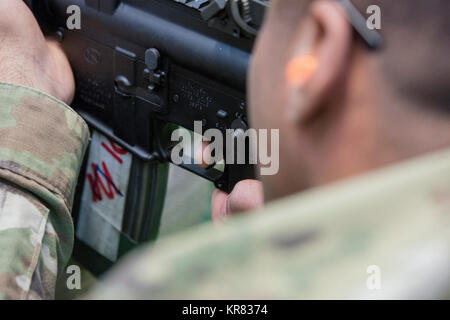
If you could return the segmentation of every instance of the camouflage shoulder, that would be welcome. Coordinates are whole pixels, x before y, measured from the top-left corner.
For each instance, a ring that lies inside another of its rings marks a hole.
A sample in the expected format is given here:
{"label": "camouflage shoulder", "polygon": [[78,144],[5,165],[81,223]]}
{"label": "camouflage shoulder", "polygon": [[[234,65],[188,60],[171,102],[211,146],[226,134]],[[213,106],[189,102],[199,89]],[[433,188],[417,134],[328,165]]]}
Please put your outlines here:
{"label": "camouflage shoulder", "polygon": [[440,298],[446,295],[450,286],[450,181],[450,153],[448,151],[337,184],[300,194],[270,205],[262,212],[231,220],[227,226],[219,229],[206,225],[164,241],[133,254],[106,277],[105,282],[90,294],[89,298],[160,299],[291,299],[396,298]]}

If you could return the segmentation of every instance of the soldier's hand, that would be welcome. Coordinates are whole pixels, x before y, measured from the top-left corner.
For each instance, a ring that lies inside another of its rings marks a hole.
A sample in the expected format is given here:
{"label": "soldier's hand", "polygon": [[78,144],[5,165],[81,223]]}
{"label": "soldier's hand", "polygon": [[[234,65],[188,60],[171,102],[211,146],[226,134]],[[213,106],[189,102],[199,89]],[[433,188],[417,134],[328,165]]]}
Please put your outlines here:
{"label": "soldier's hand", "polygon": [[[218,189],[215,189],[212,194],[211,203],[211,215],[213,223],[221,224],[228,216],[241,213],[263,207],[264,199],[262,183],[260,181],[248,179],[238,182],[230,194],[228,194]],[[209,155],[211,154],[208,142],[203,142],[200,148],[196,150],[194,155],[196,162],[203,168],[207,168],[208,166]]]}
{"label": "soldier's hand", "polygon": [[212,219],[214,223],[219,223],[224,221],[230,215],[244,212],[256,209],[262,207],[264,202],[263,189],[261,182],[256,180],[244,180],[237,183],[230,195],[218,189],[213,190],[211,202],[211,209]]}
{"label": "soldier's hand", "polygon": [[0,81],[31,87],[51,95],[69,104],[73,98],[75,87],[73,75],[66,57],[56,42],[46,40],[31,12],[22,0],[0,0]]}

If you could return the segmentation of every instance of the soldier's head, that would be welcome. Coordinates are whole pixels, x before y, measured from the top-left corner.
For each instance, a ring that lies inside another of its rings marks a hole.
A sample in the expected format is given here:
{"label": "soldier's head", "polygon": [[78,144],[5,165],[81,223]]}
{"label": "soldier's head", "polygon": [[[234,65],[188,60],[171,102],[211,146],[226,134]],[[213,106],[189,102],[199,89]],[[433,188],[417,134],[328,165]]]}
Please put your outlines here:
{"label": "soldier's head", "polygon": [[[450,64],[448,58],[450,54],[450,0],[414,0],[404,1],[382,0],[350,0],[365,19],[372,15],[365,12],[369,6],[376,5],[381,9],[381,28],[378,32],[384,40],[381,50],[370,50],[367,44],[352,25],[342,4],[333,0],[273,0],[257,42],[249,76],[250,118],[255,128],[280,128],[280,169],[278,175],[262,177],[268,199],[276,198],[310,187],[364,172],[394,162],[450,145]],[[377,13],[376,6],[370,24],[377,27]]]}

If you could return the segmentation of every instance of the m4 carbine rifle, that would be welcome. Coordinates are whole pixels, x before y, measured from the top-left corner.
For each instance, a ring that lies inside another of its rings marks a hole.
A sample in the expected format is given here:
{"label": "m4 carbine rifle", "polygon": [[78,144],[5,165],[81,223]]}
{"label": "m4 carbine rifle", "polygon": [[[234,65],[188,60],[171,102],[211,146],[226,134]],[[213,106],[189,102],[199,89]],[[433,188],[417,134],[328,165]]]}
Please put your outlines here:
{"label": "m4 carbine rifle", "polygon": [[[45,33],[57,35],[69,59],[75,74],[76,92],[73,106],[91,126],[145,161],[170,161],[170,153],[173,142],[163,133],[168,124],[174,124],[190,130],[194,129],[194,121],[202,121],[203,129],[216,128],[224,132],[228,129],[247,129],[248,125],[246,110],[246,76],[255,35],[261,24],[269,0],[25,0],[34,13]],[[212,167],[204,169],[196,165],[182,164],[181,166],[215,183],[216,187],[229,192],[238,181],[254,177],[254,167],[249,164],[228,164],[223,171]],[[74,4],[81,9],[81,29],[70,30],[67,26],[68,8]]]}

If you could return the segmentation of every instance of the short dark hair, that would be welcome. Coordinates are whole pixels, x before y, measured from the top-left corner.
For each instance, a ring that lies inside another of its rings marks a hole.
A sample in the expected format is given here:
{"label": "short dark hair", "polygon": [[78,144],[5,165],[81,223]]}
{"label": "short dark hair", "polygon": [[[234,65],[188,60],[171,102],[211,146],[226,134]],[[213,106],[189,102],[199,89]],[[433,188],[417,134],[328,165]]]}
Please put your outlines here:
{"label": "short dark hair", "polygon": [[382,21],[381,32],[385,43],[383,65],[383,71],[386,79],[398,92],[406,97],[430,106],[437,106],[450,111],[450,64],[449,60],[450,52],[450,0],[410,0],[406,1],[384,0],[352,0],[355,5],[364,14],[368,6],[377,5],[381,8]]}
{"label": "short dark hair", "polygon": [[[410,0],[406,1],[394,0],[351,0],[364,16],[368,16],[366,10],[371,5],[378,5],[381,10],[381,33],[384,45],[381,53],[374,53],[382,55],[383,75],[388,84],[401,96],[412,101],[425,104],[430,107],[435,106],[450,111],[450,64],[449,60],[450,54],[450,21],[449,17],[450,9],[450,0]],[[277,0],[275,9],[285,27],[293,30],[309,4],[315,0]]]}

